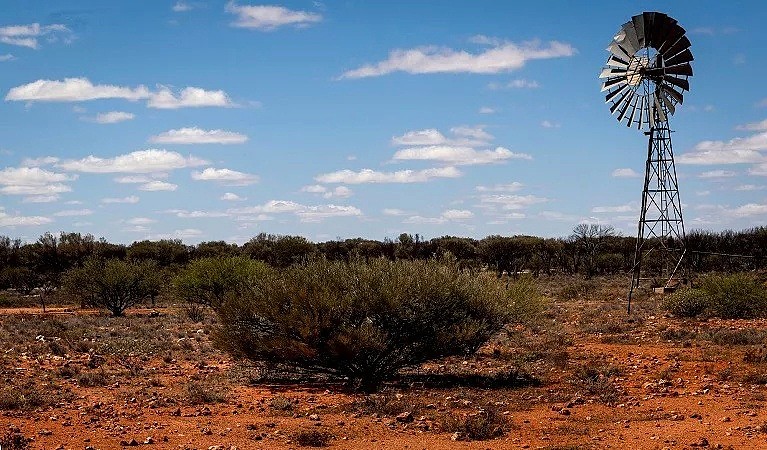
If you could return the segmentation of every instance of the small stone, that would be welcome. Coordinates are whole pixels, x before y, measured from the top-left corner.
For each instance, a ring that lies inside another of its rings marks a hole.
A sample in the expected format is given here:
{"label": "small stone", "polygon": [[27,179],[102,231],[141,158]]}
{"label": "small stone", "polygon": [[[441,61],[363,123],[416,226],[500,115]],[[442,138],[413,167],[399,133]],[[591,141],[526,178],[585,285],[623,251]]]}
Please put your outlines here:
{"label": "small stone", "polygon": [[461,441],[465,439],[464,434],[460,432],[456,432],[451,436],[451,440],[454,441]]}
{"label": "small stone", "polygon": [[413,421],[414,420],[412,412],[407,411],[409,412],[404,412],[397,415],[395,418],[398,422],[403,423],[409,423]]}
{"label": "small stone", "polygon": [[171,412],[171,416],[181,416],[181,408],[177,408]]}
{"label": "small stone", "polygon": [[317,414],[310,414],[308,418],[313,421],[319,421],[321,420],[319,415]]}
{"label": "small stone", "polygon": [[722,422],[731,422],[732,419],[730,417],[726,416],[722,418],[719,420]]}
{"label": "small stone", "polygon": [[150,436],[146,438],[143,443],[148,445],[149,444],[154,444],[155,441],[154,441],[153,437]]}

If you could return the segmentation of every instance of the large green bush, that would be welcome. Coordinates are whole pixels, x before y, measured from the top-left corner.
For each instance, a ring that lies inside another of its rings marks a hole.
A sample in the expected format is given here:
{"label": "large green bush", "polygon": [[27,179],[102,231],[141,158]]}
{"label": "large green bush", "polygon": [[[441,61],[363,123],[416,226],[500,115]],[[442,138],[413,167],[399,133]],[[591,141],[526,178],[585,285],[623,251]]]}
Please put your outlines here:
{"label": "large green bush", "polygon": [[360,389],[375,389],[379,383],[394,376],[398,370],[440,357],[474,352],[509,321],[528,320],[541,305],[528,280],[508,287],[494,276],[478,275],[460,271],[455,261],[395,261],[375,259],[368,263],[356,262],[344,263],[318,260],[277,271],[263,273],[247,294],[228,299],[219,310],[221,325],[217,341],[223,348],[238,356],[260,361],[282,364],[300,371],[327,374],[347,379]]}
{"label": "large green bush", "polygon": [[664,301],[664,305],[667,310],[680,317],[692,317],[705,316],[725,318],[754,318],[767,316],[767,289],[762,281],[747,273],[738,273],[727,275],[712,275],[705,278],[699,287],[682,289],[667,297]]}
{"label": "large green bush", "polygon": [[269,270],[264,263],[245,257],[213,257],[197,259],[191,262],[177,275],[174,281],[175,294],[181,299],[190,303],[206,305],[215,308],[220,307],[226,297],[233,294],[241,294],[263,273]]}
{"label": "large green bush", "polygon": [[71,269],[65,272],[63,282],[66,291],[86,305],[99,306],[107,309],[115,316],[121,316],[126,309],[140,302],[150,299],[157,294],[160,288],[161,281],[158,275],[158,268],[156,263],[146,261],[140,262],[115,259],[101,260],[93,258],[86,261],[83,267]]}

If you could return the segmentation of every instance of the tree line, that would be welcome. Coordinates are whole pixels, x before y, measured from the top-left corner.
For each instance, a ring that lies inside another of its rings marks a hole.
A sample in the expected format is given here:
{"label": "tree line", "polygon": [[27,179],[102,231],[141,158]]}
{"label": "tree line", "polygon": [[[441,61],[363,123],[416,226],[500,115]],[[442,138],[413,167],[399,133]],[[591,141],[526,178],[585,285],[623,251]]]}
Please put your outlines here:
{"label": "tree line", "polygon": [[[188,246],[180,240],[137,241],[129,245],[111,243],[88,234],[62,232],[58,236],[47,232],[34,242],[25,242],[0,235],[0,290],[12,288],[24,295],[36,290],[43,294],[60,288],[63,274],[72,269],[105,270],[104,261],[120,260],[143,264],[143,271],[173,274],[194,260],[202,258],[238,256],[264,262],[273,267],[283,268],[316,258],[337,261],[369,260],[379,258],[394,260],[425,260],[451,253],[462,267],[494,271],[499,275],[529,272],[536,276],[557,273],[591,276],[626,272],[632,269],[636,241],[634,237],[620,236],[610,225],[580,224],[566,238],[545,238],[521,235],[511,236],[494,235],[479,239],[451,236],[425,239],[418,235],[403,233],[396,239],[373,240],[360,238],[314,243],[301,236],[260,234],[242,245],[218,241],[210,241]],[[716,232],[696,230],[686,235],[687,261],[693,271],[742,271],[762,268],[767,254],[767,227],[758,227],[746,230]],[[652,263],[645,264],[651,271]]]}

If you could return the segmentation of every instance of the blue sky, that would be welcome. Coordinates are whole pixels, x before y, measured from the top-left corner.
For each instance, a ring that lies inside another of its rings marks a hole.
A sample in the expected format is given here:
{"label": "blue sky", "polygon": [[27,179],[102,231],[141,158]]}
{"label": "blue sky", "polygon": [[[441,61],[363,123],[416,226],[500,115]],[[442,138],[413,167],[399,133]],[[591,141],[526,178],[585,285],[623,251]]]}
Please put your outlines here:
{"label": "blue sky", "polygon": [[180,238],[191,243],[207,240],[245,241],[260,232],[302,235],[316,241],[352,237],[381,239],[408,232],[430,237],[449,235],[481,237],[492,234],[566,236],[579,221],[610,223],[627,235],[635,234],[647,139],[639,131],[622,126],[608,113],[597,77],[608,56],[605,48],[622,23],[643,10],[662,10],[688,30],[695,59],[691,90],[671,121],[687,229],[739,229],[766,223],[767,211],[767,96],[762,79],[767,57],[762,28],[767,6],[762,2],[679,1],[675,2],[484,2],[291,1],[267,3],[216,1],[66,1],[4,0],[0,32],[0,234],[32,240],[46,231],[80,231],[126,244],[139,239]]}

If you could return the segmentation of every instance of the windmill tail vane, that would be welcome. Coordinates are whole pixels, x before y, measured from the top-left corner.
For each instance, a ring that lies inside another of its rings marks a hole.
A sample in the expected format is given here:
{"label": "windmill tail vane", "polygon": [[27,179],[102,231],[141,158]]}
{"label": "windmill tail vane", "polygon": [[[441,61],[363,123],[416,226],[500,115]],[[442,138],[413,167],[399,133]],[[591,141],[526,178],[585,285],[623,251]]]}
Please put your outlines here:
{"label": "windmill tail vane", "polygon": [[684,30],[676,20],[661,12],[645,12],[634,16],[619,29],[606,49],[610,54],[600,76],[606,103],[619,122],[643,131],[648,138],[647,155],[641,206],[631,283],[628,298],[628,309],[630,313],[632,295],[642,281],[651,280],[664,292],[672,290],[685,280],[679,278],[679,273],[686,273],[685,256],[685,236],[682,208],[671,140],[670,118],[684,99],[684,92],[690,90],[689,79],[693,74],[691,62],[694,58],[690,50],[691,44]]}

